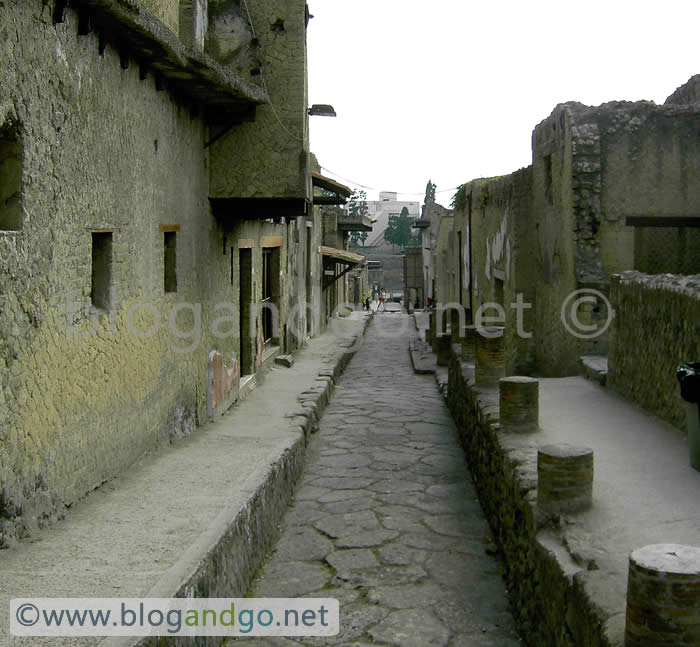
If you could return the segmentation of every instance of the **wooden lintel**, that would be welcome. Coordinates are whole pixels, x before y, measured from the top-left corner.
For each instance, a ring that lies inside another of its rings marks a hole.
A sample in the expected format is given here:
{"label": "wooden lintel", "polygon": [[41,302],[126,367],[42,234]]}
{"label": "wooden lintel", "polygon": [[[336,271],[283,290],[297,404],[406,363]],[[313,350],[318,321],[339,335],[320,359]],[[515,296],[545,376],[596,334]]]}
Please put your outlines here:
{"label": "wooden lintel", "polygon": [[255,246],[255,241],[252,239],[239,239],[238,242],[238,249],[254,248]]}
{"label": "wooden lintel", "polygon": [[159,231],[160,233],[171,232],[179,232],[180,230],[180,225],[178,224],[159,224]]}
{"label": "wooden lintel", "polygon": [[91,233],[120,233],[120,228],[86,228],[86,232]]}
{"label": "wooden lintel", "polygon": [[274,236],[262,236],[260,240],[260,245],[262,248],[281,247],[282,245],[283,237],[279,235]]}

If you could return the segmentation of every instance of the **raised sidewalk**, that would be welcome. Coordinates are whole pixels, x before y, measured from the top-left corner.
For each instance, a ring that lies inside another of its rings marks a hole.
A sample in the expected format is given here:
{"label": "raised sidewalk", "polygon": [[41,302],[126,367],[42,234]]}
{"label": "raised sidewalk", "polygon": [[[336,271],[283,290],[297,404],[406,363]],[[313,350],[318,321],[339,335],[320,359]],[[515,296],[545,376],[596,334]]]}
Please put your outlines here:
{"label": "raised sidewalk", "polygon": [[[698,503],[700,499],[700,474],[689,466],[687,442],[682,433],[616,393],[582,377],[539,379],[539,431],[532,433],[512,433],[500,427],[498,389],[474,386],[474,366],[460,361],[458,352],[452,354],[448,381],[443,368],[438,366],[436,378],[446,389],[448,403],[456,421],[481,500],[507,567],[505,576],[519,628],[530,645],[553,647],[622,647],[624,640],[628,562],[631,551],[650,544],[667,543],[700,546]],[[590,447],[594,452],[593,505],[588,511],[551,517],[542,514],[537,507],[537,448],[555,443]]]}
{"label": "raised sidewalk", "polygon": [[356,312],[343,319],[334,319],[329,329],[297,353],[292,368],[273,367],[258,386],[217,421],[202,426],[186,438],[143,456],[129,471],[93,492],[71,509],[64,520],[0,554],[0,645],[134,645],[139,639],[65,638],[17,638],[9,635],[9,601],[16,597],[179,597],[185,595],[213,597],[242,597],[277,531],[277,525],[304,464],[306,441],[329,399],[334,382],[353,355],[358,341],[363,335],[372,315]]}

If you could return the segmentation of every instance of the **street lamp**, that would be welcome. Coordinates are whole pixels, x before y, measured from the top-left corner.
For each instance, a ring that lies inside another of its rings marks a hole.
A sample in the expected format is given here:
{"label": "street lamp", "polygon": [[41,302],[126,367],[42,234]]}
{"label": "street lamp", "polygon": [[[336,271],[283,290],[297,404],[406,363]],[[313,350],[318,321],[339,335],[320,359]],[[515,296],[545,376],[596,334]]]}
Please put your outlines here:
{"label": "street lamp", "polygon": [[333,106],[326,104],[313,104],[308,110],[308,116],[316,116],[335,117],[337,116]]}

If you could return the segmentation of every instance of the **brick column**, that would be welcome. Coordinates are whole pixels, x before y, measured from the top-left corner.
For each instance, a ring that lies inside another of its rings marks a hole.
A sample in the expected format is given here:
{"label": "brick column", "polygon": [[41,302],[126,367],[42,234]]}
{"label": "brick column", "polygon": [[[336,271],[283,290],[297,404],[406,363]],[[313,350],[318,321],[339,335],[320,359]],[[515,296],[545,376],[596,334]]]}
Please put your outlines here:
{"label": "brick column", "polygon": [[437,362],[438,366],[448,366],[450,358],[452,342],[452,338],[450,333],[437,333]]}
{"label": "brick column", "polygon": [[476,339],[478,334],[476,325],[464,325],[460,331],[460,340],[462,348],[462,361],[474,364],[476,361]]}
{"label": "brick column", "polygon": [[593,450],[583,447],[578,447],[565,444],[543,446],[539,448],[537,464],[538,474],[538,506],[545,511],[554,513],[573,512],[589,508],[592,502],[592,491],[594,467]]}
{"label": "brick column", "polygon": [[700,645],[700,547],[673,544],[648,545],[635,551],[630,555],[629,564],[625,636],[625,647],[686,647],[692,645]]}
{"label": "brick column", "polygon": [[511,376],[499,379],[500,405],[500,423],[502,428],[506,430],[524,432],[537,431],[539,416],[539,383],[537,379],[521,376]]}
{"label": "brick column", "polygon": [[476,340],[476,357],[475,380],[477,385],[486,386],[497,386],[499,379],[505,376],[504,333],[504,327],[486,327],[478,330]]}

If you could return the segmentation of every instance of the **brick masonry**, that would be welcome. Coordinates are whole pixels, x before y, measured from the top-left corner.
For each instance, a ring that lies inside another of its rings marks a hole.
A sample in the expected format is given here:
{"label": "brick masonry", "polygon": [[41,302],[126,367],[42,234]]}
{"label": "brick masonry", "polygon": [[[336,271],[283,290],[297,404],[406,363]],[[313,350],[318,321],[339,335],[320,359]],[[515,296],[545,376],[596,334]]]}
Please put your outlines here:
{"label": "brick masonry", "polygon": [[[497,388],[473,387],[473,368],[454,355],[450,361],[447,401],[457,426],[484,511],[489,521],[496,541],[504,556],[505,569],[504,576],[518,626],[528,644],[552,647],[571,647],[576,644],[591,647],[612,647],[608,633],[607,619],[585,587],[585,569],[573,575],[539,533],[546,516],[537,511],[537,491],[536,440],[529,446],[523,446],[523,435],[504,431],[499,422],[499,394]],[[560,545],[560,553],[567,553]]]}
{"label": "brick masonry", "polygon": [[685,429],[685,410],[675,373],[679,363],[700,361],[700,276],[648,275],[637,272],[626,272],[612,277],[611,298],[615,316],[611,324],[607,379],[609,385],[653,413],[680,428]]}

